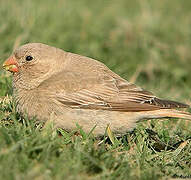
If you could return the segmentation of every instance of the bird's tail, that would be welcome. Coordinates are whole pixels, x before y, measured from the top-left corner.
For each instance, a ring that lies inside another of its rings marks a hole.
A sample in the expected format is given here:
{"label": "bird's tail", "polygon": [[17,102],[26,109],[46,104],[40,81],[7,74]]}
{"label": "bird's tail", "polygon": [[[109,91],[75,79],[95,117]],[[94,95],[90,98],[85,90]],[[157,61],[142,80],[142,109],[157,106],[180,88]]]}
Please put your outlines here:
{"label": "bird's tail", "polygon": [[150,111],[150,113],[148,112],[150,114],[147,114],[147,117],[149,117],[149,119],[158,118],[179,118],[189,120],[191,120],[191,113],[182,111],[180,111],[173,109],[159,109],[161,110]]}

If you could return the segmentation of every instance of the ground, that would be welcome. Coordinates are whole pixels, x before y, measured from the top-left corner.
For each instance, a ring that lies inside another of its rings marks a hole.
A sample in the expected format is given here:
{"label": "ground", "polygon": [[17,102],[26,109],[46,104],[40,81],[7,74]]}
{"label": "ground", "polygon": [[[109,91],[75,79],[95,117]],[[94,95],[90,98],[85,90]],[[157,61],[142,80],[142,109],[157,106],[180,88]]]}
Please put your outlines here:
{"label": "ground", "polygon": [[[152,92],[160,97],[191,104],[190,92],[191,84],[191,55],[190,51],[191,43],[191,10],[191,1],[167,0],[160,1],[140,0],[104,0],[91,1],[87,0],[76,1],[72,0],[44,0],[40,1],[34,0],[0,0],[0,65],[11,54],[13,49],[26,42],[42,42],[72,52],[94,58],[103,62],[111,69],[126,79]],[[35,124],[35,120],[23,119],[15,110],[15,106],[12,99],[11,74],[4,71],[0,67],[0,179],[130,179],[163,179],[191,177],[191,121],[176,119],[170,119],[146,121],[138,123],[135,130],[120,138],[116,138],[110,135],[110,139],[101,142],[90,134],[85,134],[82,129],[76,127],[79,133],[76,137],[75,132],[67,133],[62,130],[55,130],[50,122],[46,123],[44,128]]]}

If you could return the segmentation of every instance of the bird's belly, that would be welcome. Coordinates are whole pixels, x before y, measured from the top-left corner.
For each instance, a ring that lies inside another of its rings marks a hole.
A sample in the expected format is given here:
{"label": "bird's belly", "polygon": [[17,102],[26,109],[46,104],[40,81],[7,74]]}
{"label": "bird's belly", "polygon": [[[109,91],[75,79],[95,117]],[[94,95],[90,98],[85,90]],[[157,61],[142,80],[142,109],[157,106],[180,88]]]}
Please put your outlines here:
{"label": "bird's belly", "polygon": [[136,122],[138,119],[137,113],[135,112],[121,112],[113,111],[97,110],[77,109],[66,109],[61,116],[57,116],[55,119],[56,126],[70,131],[78,127],[75,125],[77,124],[82,127],[83,130],[88,133],[89,132],[93,129],[93,134],[97,135],[95,136],[100,136],[105,134],[106,129],[108,125],[115,134],[124,134],[127,132],[132,130],[135,126]]}
{"label": "bird's belly", "polygon": [[25,95],[23,99],[23,93],[22,96],[16,96],[17,106],[17,110],[22,113],[27,114],[28,117],[36,117],[40,121],[45,121],[50,119],[54,122],[56,126],[64,129],[70,131],[75,129],[77,124],[82,127],[83,130],[88,133],[93,129],[93,133],[97,136],[104,135],[107,127],[109,125],[112,131],[116,134],[123,134],[131,130],[135,127],[136,122],[139,118],[138,113],[134,112],[123,112],[113,111],[101,110],[79,109],[74,109],[63,106],[55,100],[50,98],[38,97],[38,94],[34,94],[29,96]]}

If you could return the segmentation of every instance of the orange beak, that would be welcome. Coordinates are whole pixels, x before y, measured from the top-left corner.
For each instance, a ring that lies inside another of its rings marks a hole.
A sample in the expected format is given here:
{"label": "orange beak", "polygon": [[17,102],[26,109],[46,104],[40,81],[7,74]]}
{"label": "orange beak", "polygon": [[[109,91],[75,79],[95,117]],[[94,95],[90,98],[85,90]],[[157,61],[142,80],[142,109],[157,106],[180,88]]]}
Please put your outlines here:
{"label": "orange beak", "polygon": [[9,57],[3,64],[3,68],[6,70],[14,73],[19,71],[18,67],[18,63],[17,62],[13,56]]}

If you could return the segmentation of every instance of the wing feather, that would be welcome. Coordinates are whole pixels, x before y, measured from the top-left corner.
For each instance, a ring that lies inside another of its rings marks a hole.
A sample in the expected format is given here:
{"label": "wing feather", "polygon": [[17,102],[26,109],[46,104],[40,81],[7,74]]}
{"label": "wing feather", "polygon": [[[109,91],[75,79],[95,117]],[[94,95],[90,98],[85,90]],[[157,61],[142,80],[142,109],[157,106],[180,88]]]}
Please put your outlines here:
{"label": "wing feather", "polygon": [[51,88],[47,85],[52,84],[53,89],[52,90],[54,95],[56,99],[64,105],[71,108],[94,109],[98,109],[114,111],[126,111],[124,112],[133,111],[146,111],[155,110],[163,108],[184,108],[188,107],[188,105],[177,102],[167,100],[163,100],[158,98],[150,92],[144,90],[137,86],[126,81],[118,76],[112,74],[106,73],[92,74],[94,73],[89,73],[66,72],[66,71],[58,74],[44,82],[41,86],[45,88]]}

